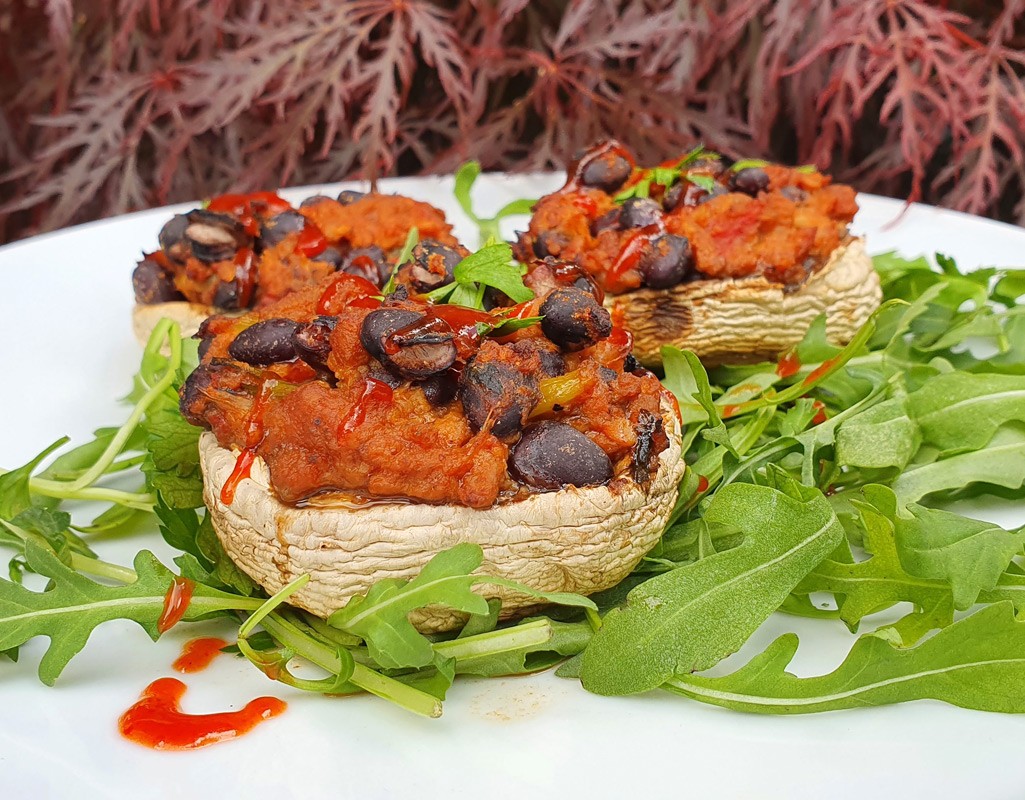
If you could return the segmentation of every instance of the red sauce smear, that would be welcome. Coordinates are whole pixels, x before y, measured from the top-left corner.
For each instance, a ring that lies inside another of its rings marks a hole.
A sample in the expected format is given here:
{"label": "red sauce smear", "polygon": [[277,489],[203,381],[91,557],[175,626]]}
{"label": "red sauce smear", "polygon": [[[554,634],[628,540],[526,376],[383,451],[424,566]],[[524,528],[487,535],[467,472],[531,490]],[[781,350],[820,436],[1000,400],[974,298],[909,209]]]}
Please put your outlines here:
{"label": "red sauce smear", "polygon": [[307,221],[299,235],[295,250],[307,258],[313,258],[323,252],[327,247],[327,239],[319,228],[311,222]]}
{"label": "red sauce smear", "polygon": [[168,590],[165,596],[162,612],[157,623],[157,629],[160,634],[167,632],[183,618],[191,601],[195,587],[194,582],[187,578],[176,576]]}
{"label": "red sauce smear", "polygon": [[[317,313],[321,315],[337,315],[347,306],[370,307],[378,307],[381,302],[375,298],[380,294],[380,289],[367,279],[360,276],[343,273],[338,273],[322,294],[317,303]],[[369,302],[373,305],[364,305]]]}
{"label": "red sauce smear", "polygon": [[352,432],[365,420],[370,403],[390,404],[393,398],[393,390],[388,384],[373,378],[367,378],[363,392],[344,421],[339,427],[338,433],[339,437]]}
{"label": "red sauce smear", "polygon": [[834,357],[823,362],[817,367],[804,379],[803,384],[805,385],[809,385],[814,383],[831,369],[837,361]]}
{"label": "red sauce smear", "polygon": [[721,417],[723,418],[727,418],[731,417],[736,414],[740,407],[736,405],[727,405],[722,408]]}
{"label": "red sauce smear", "polygon": [[260,697],[250,702],[240,711],[198,715],[184,713],[179,706],[186,689],[185,684],[174,678],[161,678],[150,684],[144,691],[139,701],[129,708],[119,719],[119,732],[126,738],[141,745],[160,750],[190,750],[233,739],[248,732],[262,722],[283,712],[287,707],[285,702],[273,697]]}
{"label": "red sauce smear", "polygon": [[800,360],[795,352],[788,352],[779,359],[776,370],[776,374],[781,378],[786,378],[791,377],[797,373],[801,366]]}
{"label": "red sauce smear", "polygon": [[206,669],[228,644],[225,640],[214,637],[204,637],[187,641],[183,646],[181,653],[172,665],[173,670],[183,673],[196,673]]}
{"label": "red sauce smear", "polygon": [[453,342],[456,347],[458,356],[465,360],[471,357],[479,346],[481,337],[477,327],[478,323],[482,323],[495,326],[500,325],[503,319],[477,310],[455,305],[437,305],[431,307],[428,312],[428,320],[433,318],[445,322],[454,334]]}
{"label": "red sauce smear", "polygon": [[257,215],[270,216],[292,208],[290,204],[282,198],[272,192],[257,192],[249,194],[225,194],[212,199],[207,207],[210,211],[230,214],[236,217],[249,235],[256,236],[260,231]]}
{"label": "red sauce smear", "polygon": [[814,425],[818,425],[826,421],[828,417],[824,404],[821,401],[817,400],[813,402],[813,407],[817,412],[810,422]]}
{"label": "red sauce smear", "polygon": [[245,308],[250,305],[255,286],[256,273],[253,267],[255,258],[253,250],[249,248],[240,248],[236,253],[234,258],[235,276],[239,286],[238,302],[240,307]]}
{"label": "red sauce smear", "polygon": [[698,494],[704,493],[709,487],[709,482],[707,477],[700,474],[697,486],[697,490],[696,490]]}
{"label": "red sauce smear", "polygon": [[261,385],[260,390],[252,406],[247,424],[246,442],[237,459],[234,468],[222,487],[220,493],[220,501],[228,506],[233,502],[236,490],[241,481],[248,477],[256,456],[256,449],[264,437],[263,422],[263,415],[277,381],[272,379],[265,379]]}

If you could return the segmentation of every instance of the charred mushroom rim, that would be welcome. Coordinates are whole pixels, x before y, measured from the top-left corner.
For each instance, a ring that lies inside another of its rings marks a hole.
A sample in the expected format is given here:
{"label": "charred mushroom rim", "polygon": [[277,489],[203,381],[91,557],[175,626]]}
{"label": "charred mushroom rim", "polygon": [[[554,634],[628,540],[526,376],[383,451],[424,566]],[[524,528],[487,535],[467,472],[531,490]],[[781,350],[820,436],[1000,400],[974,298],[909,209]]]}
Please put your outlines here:
{"label": "charred mushroom rim", "polygon": [[693,350],[707,363],[746,362],[774,358],[797,343],[817,315],[827,313],[829,337],[839,344],[845,343],[881,302],[879,281],[861,242],[847,230],[857,210],[854,191],[809,167],[790,168],[752,160],[735,162],[700,146],[683,156],[651,169],[636,168],[633,156],[618,142],[606,141],[585,152],[569,169],[565,187],[537,202],[528,230],[520,235],[516,250],[519,259],[554,257],[581,265],[607,294],[606,304],[622,316],[621,323],[635,335],[637,357],[648,366],[661,365],[660,347],[670,345]]}
{"label": "charred mushroom rim", "polygon": [[[546,591],[595,592],[619,583],[658,539],[674,505],[685,466],[681,458],[679,411],[656,377],[631,358],[631,334],[613,326],[609,312],[596,299],[597,287],[575,268],[583,286],[552,287],[521,304],[492,312],[433,302],[420,292],[452,282],[451,267],[460,260],[453,248],[420,246],[396,271],[394,292],[384,295],[366,278],[341,273],[241,317],[213,316],[201,328],[203,359],[181,390],[181,409],[191,423],[207,428],[200,445],[207,504],[216,530],[231,558],[271,593],[305,572],[312,580],[289,601],[324,617],[382,577],[412,577],[436,553],[464,540],[482,545],[484,573]],[[460,622],[454,612],[426,609],[413,620],[423,630],[444,630]],[[487,595],[501,598],[506,616],[538,600],[503,587],[488,586]]]}
{"label": "charred mushroom rim", "polygon": [[345,190],[335,198],[319,195],[305,199],[297,209],[272,192],[221,195],[203,207],[172,217],[159,232],[159,250],[144,255],[132,275],[136,302],[134,322],[136,336],[144,344],[157,321],[167,316],[179,323],[186,334],[194,333],[204,318],[216,312],[239,312],[268,305],[298,289],[340,272],[365,278],[379,287],[386,282],[411,229],[417,228],[421,242],[457,245],[443,213],[429,204],[401,196]]}

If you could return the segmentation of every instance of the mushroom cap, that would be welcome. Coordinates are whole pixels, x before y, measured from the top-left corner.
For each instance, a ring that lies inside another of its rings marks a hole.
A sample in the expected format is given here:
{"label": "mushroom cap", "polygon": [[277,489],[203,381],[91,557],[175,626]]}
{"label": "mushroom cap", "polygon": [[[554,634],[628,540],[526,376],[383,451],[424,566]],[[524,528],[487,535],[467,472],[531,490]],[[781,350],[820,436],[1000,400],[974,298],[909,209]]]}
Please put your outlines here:
{"label": "mushroom cap", "polygon": [[[345,505],[287,506],[271,492],[267,464],[257,457],[248,479],[240,481],[231,506],[221,503],[220,491],[235,464],[238,453],[221,447],[212,433],[204,432],[199,443],[205,500],[216,532],[231,560],[271,594],[307,572],[311,580],[288,601],[324,619],[381,578],[412,579],[435,554],[465,541],[481,545],[485,557],[479,573],[513,580],[539,590],[590,594],[618,584],[657,542],[677,500],[678,488],[686,468],[681,451],[681,427],[677,411],[669,399],[662,399],[662,414],[670,445],[659,455],[658,470],[645,487],[624,476],[605,486],[561,489],[477,510],[462,506],[383,502],[360,506]],[[410,614],[410,621],[425,633],[458,628],[467,615],[445,608],[431,607]],[[475,588],[485,596],[502,599],[502,617],[516,616],[537,607],[538,598],[485,583]]]}
{"label": "mushroom cap", "polygon": [[881,302],[880,281],[861,239],[851,238],[835,250],[827,262],[798,287],[789,288],[760,276],[739,279],[705,280],[681,284],[666,290],[642,289],[606,298],[606,306],[622,310],[624,327],[634,335],[634,355],[644,366],[661,367],[661,346],[668,345],[691,350],[707,365],[772,360],[800,342],[811,323],[820,313],[827,313],[827,335],[836,345],[848,342]]}
{"label": "mushroom cap", "polygon": [[214,307],[186,301],[171,301],[152,304],[136,304],[133,310],[133,332],[139,343],[145,346],[157,324],[164,318],[171,319],[179,325],[182,337],[189,338],[197,332],[202,322],[218,311]]}

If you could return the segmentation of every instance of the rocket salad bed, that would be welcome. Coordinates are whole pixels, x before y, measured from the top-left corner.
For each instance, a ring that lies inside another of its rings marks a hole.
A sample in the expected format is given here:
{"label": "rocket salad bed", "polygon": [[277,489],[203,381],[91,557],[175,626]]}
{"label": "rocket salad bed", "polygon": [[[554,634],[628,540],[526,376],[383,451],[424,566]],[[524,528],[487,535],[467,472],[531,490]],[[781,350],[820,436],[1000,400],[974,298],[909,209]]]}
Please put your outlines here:
{"label": "rocket salad bed", "polygon": [[[286,605],[303,577],[269,600],[225,555],[203,512],[196,444],[200,432],[179,415],[177,390],[194,363],[194,342],[183,342],[169,323],[156,329],[128,400],[134,404],[126,424],[45,462],[64,439],[25,466],[0,475],[0,544],[12,552],[8,580],[0,580],[0,652],[17,659],[19,646],[39,634],[51,638],[38,675],[51,685],[101,622],[122,618],[136,621],[155,639],[166,625],[165,600],[177,575],[194,587],[182,622],[224,616],[224,625],[239,625],[237,650],[269,675],[299,689],[334,694],[366,690],[418,713],[435,717],[455,675],[514,675],[560,664],[559,673],[600,694],[630,694],[660,687],[701,701],[763,713],[797,713],[931,698],[982,710],[1025,712],[1025,528],[1009,531],[935,506],[982,494],[1021,499],[1025,482],[1025,316],[1016,303],[1025,291],[1023,271],[981,270],[964,275],[940,257],[941,272],[889,255],[876,258],[887,301],[845,349],[827,344],[821,319],[781,363],[719,368],[708,374],[691,354],[667,349],[665,383],[681,403],[688,465],[677,510],[660,543],[624,583],[591,599],[562,595],[548,615],[497,626],[498,608],[472,592],[481,550],[468,543],[442,552],[413,581],[382,581],[325,622]],[[909,602],[910,614],[858,637],[844,663],[829,675],[800,679],[785,671],[798,644],[788,633],[732,675],[710,677],[699,674],[739,648],[769,615],[780,610],[858,629],[866,616]],[[170,569],[144,550],[131,568],[104,562],[90,548],[89,534],[123,529],[154,517],[166,542],[181,552]],[[406,614],[431,603],[470,612],[469,622],[455,638],[422,637],[407,621]],[[110,507],[89,525],[73,524],[68,512],[80,501],[107,502]],[[328,672],[321,680],[300,679],[288,667],[298,657]],[[145,483],[135,492],[123,487],[140,467]],[[49,580],[45,591],[30,590],[30,572]]]}

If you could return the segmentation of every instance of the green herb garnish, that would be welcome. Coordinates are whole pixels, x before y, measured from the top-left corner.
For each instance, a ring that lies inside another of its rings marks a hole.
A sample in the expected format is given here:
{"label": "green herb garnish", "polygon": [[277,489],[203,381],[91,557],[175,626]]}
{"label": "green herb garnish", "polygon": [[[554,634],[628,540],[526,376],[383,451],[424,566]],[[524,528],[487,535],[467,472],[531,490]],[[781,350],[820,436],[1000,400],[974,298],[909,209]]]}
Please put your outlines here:
{"label": "green herb garnish", "polygon": [[476,161],[468,161],[461,166],[455,176],[454,194],[465,214],[477,224],[479,232],[479,245],[484,246],[491,240],[502,241],[500,222],[507,217],[530,214],[537,200],[522,198],[511,201],[501,208],[492,218],[479,217],[475,212],[471,194],[472,187],[481,173],[481,164]]}
{"label": "green herb garnish", "polygon": [[486,286],[502,292],[515,302],[520,303],[533,299],[534,293],[523,284],[521,268],[513,261],[511,245],[490,240],[481,249],[463,259],[455,268],[453,282],[427,293],[427,297],[436,302],[444,302],[478,309],[483,308],[483,297]]}

